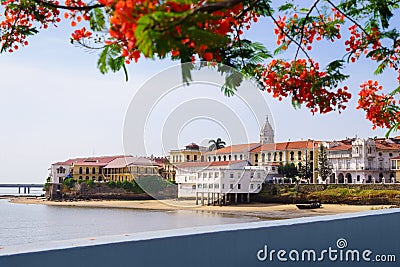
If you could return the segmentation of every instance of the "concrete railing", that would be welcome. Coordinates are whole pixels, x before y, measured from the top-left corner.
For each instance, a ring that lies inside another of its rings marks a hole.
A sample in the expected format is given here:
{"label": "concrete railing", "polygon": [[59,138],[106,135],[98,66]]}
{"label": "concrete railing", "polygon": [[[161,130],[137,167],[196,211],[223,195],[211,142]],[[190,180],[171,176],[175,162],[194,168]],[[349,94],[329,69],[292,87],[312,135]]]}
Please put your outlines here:
{"label": "concrete railing", "polygon": [[0,266],[36,266],[47,267],[94,266],[98,267],[107,266],[189,266],[238,266],[242,267],[255,266],[400,266],[400,208],[357,213],[275,221],[268,221],[240,224],[200,227],[153,232],[140,233],[129,235],[89,238],[85,239],[52,242],[42,245],[34,244],[0,249]]}

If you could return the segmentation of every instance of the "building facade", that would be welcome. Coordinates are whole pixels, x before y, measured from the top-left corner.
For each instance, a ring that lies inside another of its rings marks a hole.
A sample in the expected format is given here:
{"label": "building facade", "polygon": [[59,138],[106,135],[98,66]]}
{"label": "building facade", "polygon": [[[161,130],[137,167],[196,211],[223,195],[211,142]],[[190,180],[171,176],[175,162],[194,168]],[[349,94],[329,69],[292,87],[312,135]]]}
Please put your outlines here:
{"label": "building facade", "polygon": [[396,178],[395,170],[393,170],[393,158],[400,155],[400,144],[396,139],[370,138],[367,139],[354,138],[338,141],[334,141],[330,143],[328,153],[328,158],[332,165],[333,173],[327,183],[343,183],[347,184],[378,183],[390,183],[395,182]]}

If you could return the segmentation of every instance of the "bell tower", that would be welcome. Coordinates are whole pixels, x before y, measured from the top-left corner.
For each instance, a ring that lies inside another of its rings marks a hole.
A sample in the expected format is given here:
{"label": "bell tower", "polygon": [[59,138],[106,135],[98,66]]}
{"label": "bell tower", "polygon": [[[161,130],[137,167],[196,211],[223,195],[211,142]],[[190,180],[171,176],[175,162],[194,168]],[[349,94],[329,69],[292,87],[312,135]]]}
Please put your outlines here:
{"label": "bell tower", "polygon": [[263,144],[267,144],[274,143],[274,131],[269,121],[268,116],[266,117],[266,121],[264,125],[261,130],[260,135],[260,143]]}

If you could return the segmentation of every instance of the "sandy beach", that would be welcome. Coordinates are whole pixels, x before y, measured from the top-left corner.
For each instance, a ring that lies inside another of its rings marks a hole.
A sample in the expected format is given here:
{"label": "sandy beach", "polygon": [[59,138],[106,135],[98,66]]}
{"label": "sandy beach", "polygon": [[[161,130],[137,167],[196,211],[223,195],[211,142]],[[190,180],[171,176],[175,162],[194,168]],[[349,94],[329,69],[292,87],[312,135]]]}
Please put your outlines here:
{"label": "sandy beach", "polygon": [[188,200],[165,200],[161,201],[157,200],[136,200],[132,201],[114,200],[71,201],[49,201],[43,198],[27,197],[19,197],[17,198],[11,198],[9,202],[23,204],[39,204],[53,206],[89,207],[96,208],[120,208],[165,211],[187,210],[216,213],[219,213],[232,216],[251,216],[263,219],[284,219],[335,214],[357,212],[389,208],[391,206],[385,205],[350,205],[328,204],[324,204],[322,208],[309,210],[299,210],[294,204],[273,204],[255,203],[226,206],[196,206],[194,201]]}

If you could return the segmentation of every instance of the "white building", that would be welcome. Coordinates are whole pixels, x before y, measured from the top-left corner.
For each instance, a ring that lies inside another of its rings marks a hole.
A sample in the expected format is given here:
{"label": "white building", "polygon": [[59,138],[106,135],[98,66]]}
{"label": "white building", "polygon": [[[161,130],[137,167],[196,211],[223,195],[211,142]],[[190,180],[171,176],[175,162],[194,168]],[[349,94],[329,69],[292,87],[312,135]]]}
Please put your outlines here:
{"label": "white building", "polygon": [[178,166],[176,177],[176,181],[178,184],[178,198],[196,198],[197,201],[201,198],[203,205],[206,198],[208,203],[215,203],[215,201],[228,201],[235,202],[246,199],[249,200],[250,194],[256,193],[260,192],[263,182],[267,179],[270,169],[264,167],[254,166],[250,166],[249,161],[244,160],[240,161],[191,162],[184,163]]}
{"label": "white building", "polygon": [[50,168],[50,183],[55,184],[62,184],[64,180],[68,177],[70,177],[72,172],[73,163],[73,159],[62,162],[57,162],[52,164]]}
{"label": "white building", "polygon": [[327,183],[361,184],[364,183],[389,183],[394,182],[395,174],[391,168],[391,163],[390,159],[396,156],[400,155],[400,146],[395,139],[385,139],[381,138],[371,139],[372,138],[366,139],[355,138],[339,141],[334,141],[330,143],[328,153],[328,158],[332,165],[333,169],[333,173]]}

